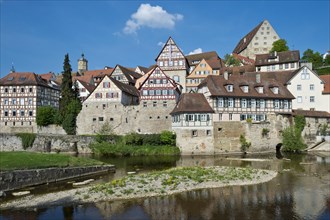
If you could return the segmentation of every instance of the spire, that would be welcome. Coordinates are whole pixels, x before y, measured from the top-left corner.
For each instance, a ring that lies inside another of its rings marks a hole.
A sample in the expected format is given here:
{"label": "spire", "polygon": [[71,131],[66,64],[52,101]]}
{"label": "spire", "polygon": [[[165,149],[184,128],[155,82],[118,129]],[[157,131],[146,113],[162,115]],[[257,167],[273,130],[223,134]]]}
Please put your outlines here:
{"label": "spire", "polygon": [[12,61],[12,66],[10,70],[10,73],[14,73],[15,72],[14,63]]}

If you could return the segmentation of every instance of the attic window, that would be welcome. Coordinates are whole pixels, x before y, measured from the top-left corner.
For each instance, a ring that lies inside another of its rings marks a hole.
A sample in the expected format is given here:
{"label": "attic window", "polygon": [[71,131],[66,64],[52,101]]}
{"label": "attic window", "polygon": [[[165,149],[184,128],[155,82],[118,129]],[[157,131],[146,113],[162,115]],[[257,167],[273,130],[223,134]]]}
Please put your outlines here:
{"label": "attic window", "polygon": [[256,88],[257,92],[261,94],[263,93],[263,88],[264,87],[260,86]]}
{"label": "attic window", "polygon": [[14,78],[15,77],[12,77],[8,78],[8,81],[12,81]]}
{"label": "attic window", "polygon": [[199,63],[199,60],[196,60],[192,61],[192,65],[193,64]]}
{"label": "attic window", "polygon": [[278,87],[275,87],[271,88],[271,89],[274,94],[278,94],[279,90],[279,88]]}
{"label": "attic window", "polygon": [[23,81],[27,78],[25,77],[21,77],[20,76],[19,81]]}
{"label": "attic window", "polygon": [[227,85],[226,88],[228,92],[233,92],[233,85],[231,84],[229,85]]}
{"label": "attic window", "polygon": [[247,85],[241,87],[243,92],[246,93],[250,92],[249,91],[249,89]]}

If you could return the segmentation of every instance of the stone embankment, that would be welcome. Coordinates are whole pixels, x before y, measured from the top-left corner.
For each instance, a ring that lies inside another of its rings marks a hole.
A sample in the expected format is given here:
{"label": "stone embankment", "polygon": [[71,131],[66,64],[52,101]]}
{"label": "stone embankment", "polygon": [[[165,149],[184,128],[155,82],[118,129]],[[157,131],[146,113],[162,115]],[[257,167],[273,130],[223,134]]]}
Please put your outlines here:
{"label": "stone embankment", "polygon": [[[48,134],[50,135],[42,134],[37,134],[32,147],[26,150],[40,152],[58,152],[81,153],[93,153],[89,147],[90,143],[95,142],[95,137],[91,135],[91,136],[60,135],[56,135]],[[6,133],[0,133],[0,151],[24,151],[22,144],[21,138],[14,134]]]}
{"label": "stone embankment", "polygon": [[61,181],[86,176],[99,174],[107,172],[115,172],[115,165],[102,165],[100,166],[76,167],[52,168],[41,169],[21,170],[8,171],[0,172],[0,191],[6,191],[18,189],[25,187],[42,184]]}

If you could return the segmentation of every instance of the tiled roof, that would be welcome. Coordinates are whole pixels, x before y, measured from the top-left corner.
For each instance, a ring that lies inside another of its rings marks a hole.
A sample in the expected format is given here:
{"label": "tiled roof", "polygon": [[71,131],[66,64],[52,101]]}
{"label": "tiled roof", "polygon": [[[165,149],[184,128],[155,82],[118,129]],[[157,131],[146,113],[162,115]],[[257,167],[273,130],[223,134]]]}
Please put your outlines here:
{"label": "tiled roof", "polygon": [[239,66],[227,67],[221,68],[221,74],[224,74],[225,70],[226,72],[227,70],[228,74],[235,75],[240,75],[247,72],[255,72],[255,66],[253,65],[247,65],[243,66]]}
{"label": "tiled roof", "polygon": [[263,21],[258,25],[251,31],[241,39],[233,51],[233,53],[239,54],[240,53],[245,49],[246,49],[249,44],[253,38],[256,34],[263,23],[265,21]]}
{"label": "tiled roof", "polygon": [[[275,53],[257,54],[255,60],[255,66],[260,66],[277,64],[281,64],[293,62],[298,62],[300,59],[300,54],[299,50],[295,50],[293,51],[289,51],[277,52],[277,55],[275,55]],[[277,56],[279,60],[275,61],[269,61],[269,59],[274,58]]]}
{"label": "tiled roof", "polygon": [[142,75],[135,72],[134,71],[120,65],[116,65],[121,69],[122,72],[130,83],[135,84],[136,80],[140,78],[141,76],[142,78]]}
{"label": "tiled roof", "polygon": [[253,65],[255,64],[255,60],[249,58],[235,53],[233,53],[232,56],[237,59],[244,65]]}
{"label": "tiled roof", "polygon": [[50,72],[49,73],[41,74],[37,74],[40,76],[44,79],[48,81],[49,81],[53,78],[54,74],[55,73]]}
{"label": "tiled roof", "polygon": [[261,80],[267,80],[274,79],[278,82],[284,85],[286,85],[289,80],[294,76],[296,75],[299,70],[298,68],[297,70],[281,71],[263,72],[254,72],[256,71],[251,72],[247,72],[242,75],[245,76],[254,77],[257,75],[255,74],[260,74]]}
{"label": "tiled roof", "polygon": [[324,81],[324,89],[322,93],[325,94],[330,94],[330,75],[320,75],[322,76],[318,76]]}
{"label": "tiled roof", "polygon": [[180,99],[179,101],[171,113],[170,112],[171,115],[181,113],[214,113],[214,110],[211,108],[204,95],[199,93],[185,93],[183,94],[182,94]]}
{"label": "tiled roof", "polygon": [[222,67],[221,62],[221,60],[219,59],[211,58],[213,59],[205,60],[208,64],[209,64],[212,69],[220,69]]}
{"label": "tiled roof", "polygon": [[292,115],[302,115],[306,117],[310,117],[323,118],[330,118],[330,113],[325,111],[316,111],[304,110],[294,109],[296,110],[292,110]]}
{"label": "tiled roof", "polygon": [[0,85],[3,86],[8,86],[13,85],[17,86],[24,85],[35,85],[53,88],[47,84],[47,81],[40,76],[32,72],[13,72],[15,73],[10,73],[6,76],[1,79],[0,80]]}
{"label": "tiled roof", "polygon": [[79,79],[76,80],[79,81],[84,87],[85,88],[89,91],[90,94],[95,88],[95,86],[89,83],[83,81]]}
{"label": "tiled roof", "polygon": [[121,82],[117,80],[112,78],[113,77],[109,77],[112,82],[122,91],[127,93],[133,96],[139,97],[139,92],[135,87]]}
{"label": "tiled roof", "polygon": [[[260,83],[256,83],[256,74],[253,76],[251,73],[250,76],[230,76],[227,81],[223,76],[209,76],[198,86],[199,88],[205,85],[207,86],[212,96],[235,97],[258,98],[262,98],[266,99],[268,98],[275,99],[273,98],[284,99],[294,99],[294,97],[285,86],[281,83],[274,79],[267,79],[261,78]],[[228,92],[226,88],[227,85],[233,85],[233,92]],[[271,90],[272,87],[278,87],[278,94],[274,94]],[[255,87],[260,87],[263,86],[263,93],[258,93]],[[248,92],[246,93],[239,87],[244,86],[248,86]]]}
{"label": "tiled roof", "polygon": [[146,73],[151,69],[146,67],[141,66],[137,66],[139,69],[145,73]]}
{"label": "tiled roof", "polygon": [[203,59],[207,60],[214,59],[220,59],[217,53],[218,52],[213,51],[209,51],[211,52],[205,52],[197,54],[187,55],[185,57],[188,62],[190,66],[196,65],[197,64],[192,62],[196,61],[201,61]]}

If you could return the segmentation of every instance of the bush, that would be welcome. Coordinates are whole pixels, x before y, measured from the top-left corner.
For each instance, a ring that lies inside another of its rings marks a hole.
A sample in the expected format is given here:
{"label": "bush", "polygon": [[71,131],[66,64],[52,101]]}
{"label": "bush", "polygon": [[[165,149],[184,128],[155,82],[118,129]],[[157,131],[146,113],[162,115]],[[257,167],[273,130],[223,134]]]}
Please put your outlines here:
{"label": "bush", "polygon": [[38,126],[46,126],[54,123],[54,115],[59,111],[50,106],[41,106],[37,108],[36,122]]}
{"label": "bush", "polygon": [[143,138],[141,137],[142,136],[136,133],[129,133],[131,134],[126,134],[128,135],[124,136],[124,143],[127,145],[138,145],[138,146],[143,144]]}
{"label": "bush", "polygon": [[291,126],[282,131],[283,147],[283,151],[290,152],[298,152],[306,148],[306,146],[303,141],[300,130],[295,128]]}
{"label": "bush", "polygon": [[19,133],[15,135],[19,137],[20,137],[22,142],[23,149],[27,150],[26,149],[33,146],[34,141],[36,137],[36,134],[32,133]]}
{"label": "bush", "polygon": [[176,144],[176,134],[174,132],[168,131],[162,131],[160,135],[160,140],[162,144],[166,145],[175,146]]}
{"label": "bush", "polygon": [[247,142],[247,141],[244,135],[241,134],[240,136],[241,150],[242,152],[246,152],[249,147],[251,146],[251,142]]}
{"label": "bush", "polygon": [[263,128],[262,131],[262,137],[267,137],[269,132],[269,129],[265,128]]}
{"label": "bush", "polygon": [[74,135],[76,132],[76,116],[73,114],[67,114],[64,118],[63,123],[62,121],[62,126],[64,130],[65,130],[68,135]]}
{"label": "bush", "polygon": [[152,145],[157,146],[162,144],[160,137],[160,134],[144,134],[143,137],[143,145]]}

